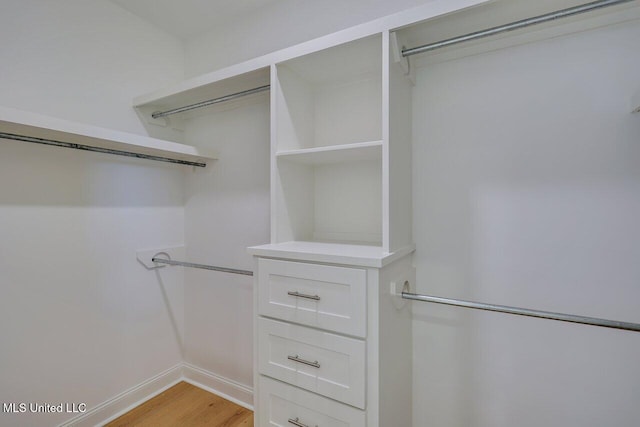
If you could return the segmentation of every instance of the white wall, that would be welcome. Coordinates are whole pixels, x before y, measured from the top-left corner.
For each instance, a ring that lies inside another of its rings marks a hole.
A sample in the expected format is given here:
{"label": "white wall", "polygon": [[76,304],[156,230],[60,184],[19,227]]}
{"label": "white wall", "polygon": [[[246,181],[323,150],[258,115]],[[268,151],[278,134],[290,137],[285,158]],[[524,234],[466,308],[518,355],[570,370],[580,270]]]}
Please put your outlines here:
{"label": "white wall", "polygon": [[[10,141],[0,140],[0,315],[0,402],[85,403],[91,408],[180,362],[183,321],[183,275],[181,269],[167,270],[160,279],[136,262],[135,250],[184,243],[184,169],[180,166]],[[108,2],[73,0],[48,1],[18,0],[0,3],[0,104],[12,107],[134,132],[143,130],[130,104],[133,96],[182,77],[182,51],[179,43]],[[0,425],[51,426],[70,418],[73,414],[0,414]]]}
{"label": "white wall", "polygon": [[294,45],[362,23],[429,2],[429,0],[396,0],[392,2],[387,0],[326,0],[322,1],[308,0],[283,0],[266,5],[250,14],[239,17],[202,35],[186,41],[185,72],[189,77],[230,65]]}
{"label": "white wall", "polygon": [[[220,158],[211,167],[187,176],[185,209],[187,256],[191,261],[247,270],[253,270],[252,258],[246,252],[246,247],[269,243],[269,94],[262,95],[239,105],[225,105],[225,110],[203,115],[188,122],[186,138],[195,145],[216,148]],[[186,273],[185,304],[185,361],[213,374],[251,388],[253,376],[253,277],[191,269]]]}
{"label": "white wall", "polygon": [[[639,322],[640,274],[640,116],[631,114],[630,96],[640,90],[638,78],[640,27],[636,22],[438,64],[419,70],[414,95],[414,151],[413,156],[415,260],[418,292],[523,307]],[[537,319],[414,303],[414,426],[466,426],[629,426],[640,424],[638,398],[640,342],[636,333]]]}
{"label": "white wall", "polygon": [[144,129],[131,105],[133,97],[173,83],[183,78],[183,47],[179,41],[106,0],[91,1],[73,0],[52,1],[42,0],[3,0],[0,4],[0,21],[2,25],[2,42],[0,46],[0,105],[126,131],[144,133]]}

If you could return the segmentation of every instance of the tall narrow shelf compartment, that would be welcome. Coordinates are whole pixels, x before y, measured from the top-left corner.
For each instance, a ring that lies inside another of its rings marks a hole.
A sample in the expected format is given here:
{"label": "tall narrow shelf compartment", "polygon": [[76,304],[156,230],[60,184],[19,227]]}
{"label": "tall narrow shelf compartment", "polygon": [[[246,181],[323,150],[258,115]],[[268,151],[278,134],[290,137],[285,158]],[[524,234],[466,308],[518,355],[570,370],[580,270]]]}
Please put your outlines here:
{"label": "tall narrow shelf compartment", "polygon": [[382,35],[376,35],[350,42],[276,64],[272,70],[272,107],[275,112],[272,118],[272,149],[275,154],[272,165],[272,242],[312,241],[382,245],[382,171],[383,165],[382,50]]}

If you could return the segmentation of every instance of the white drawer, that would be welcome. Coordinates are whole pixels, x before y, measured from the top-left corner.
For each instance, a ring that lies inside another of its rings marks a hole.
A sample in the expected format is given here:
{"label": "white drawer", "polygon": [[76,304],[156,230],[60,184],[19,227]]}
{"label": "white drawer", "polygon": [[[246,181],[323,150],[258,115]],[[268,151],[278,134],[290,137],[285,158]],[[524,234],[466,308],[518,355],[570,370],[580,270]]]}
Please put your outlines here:
{"label": "white drawer", "polygon": [[301,324],[361,337],[366,337],[366,269],[349,268],[265,259],[261,258],[258,264],[258,305],[260,314]]}
{"label": "white drawer", "polygon": [[363,409],[365,408],[365,344],[362,340],[341,336],[296,325],[268,319],[259,318],[258,361],[259,372],[302,388]]}
{"label": "white drawer", "polygon": [[270,426],[289,427],[365,427],[366,420],[364,412],[354,408],[274,380],[260,376],[259,383],[259,393],[260,405],[258,409],[256,425],[262,427]]}

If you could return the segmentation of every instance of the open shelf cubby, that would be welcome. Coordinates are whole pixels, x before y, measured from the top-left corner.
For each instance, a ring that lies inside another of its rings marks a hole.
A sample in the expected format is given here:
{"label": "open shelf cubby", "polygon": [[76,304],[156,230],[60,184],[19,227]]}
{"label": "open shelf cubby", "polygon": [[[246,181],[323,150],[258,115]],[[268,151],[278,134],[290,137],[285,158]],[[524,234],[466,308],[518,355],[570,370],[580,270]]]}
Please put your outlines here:
{"label": "open shelf cubby", "polygon": [[277,152],[382,140],[381,120],[382,112],[382,45],[381,36],[376,35],[277,64],[276,115]]}
{"label": "open shelf cubby", "polygon": [[332,163],[302,163],[280,158],[277,160],[279,188],[277,190],[277,216],[279,223],[277,235],[277,242],[294,241],[311,241],[381,245],[382,237],[382,220],[381,159],[374,159]]}

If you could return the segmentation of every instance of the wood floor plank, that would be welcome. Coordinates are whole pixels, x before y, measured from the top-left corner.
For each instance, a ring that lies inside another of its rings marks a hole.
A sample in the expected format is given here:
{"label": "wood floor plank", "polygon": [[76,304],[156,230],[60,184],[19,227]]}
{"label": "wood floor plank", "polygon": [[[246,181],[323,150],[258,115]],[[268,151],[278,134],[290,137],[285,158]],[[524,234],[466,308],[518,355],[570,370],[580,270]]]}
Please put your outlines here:
{"label": "wood floor plank", "polygon": [[181,382],[109,423],[104,427],[199,427],[203,426],[214,427],[253,427],[253,412],[213,394],[185,382]]}

